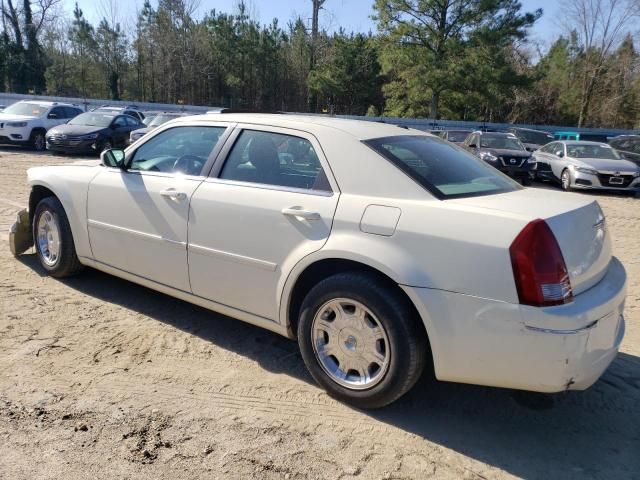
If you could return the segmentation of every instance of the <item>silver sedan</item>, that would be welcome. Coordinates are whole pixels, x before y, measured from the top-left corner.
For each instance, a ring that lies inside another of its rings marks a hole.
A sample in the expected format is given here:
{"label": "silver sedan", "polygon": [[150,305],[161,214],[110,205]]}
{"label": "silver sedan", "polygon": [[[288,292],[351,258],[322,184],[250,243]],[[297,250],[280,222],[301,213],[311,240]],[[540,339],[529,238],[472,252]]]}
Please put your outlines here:
{"label": "silver sedan", "polygon": [[612,148],[606,144],[596,142],[580,141],[556,141],[546,145],[534,153],[537,164],[536,177],[560,182],[564,190],[579,189],[601,189],[634,192],[640,191],[640,168],[632,162],[625,160]]}

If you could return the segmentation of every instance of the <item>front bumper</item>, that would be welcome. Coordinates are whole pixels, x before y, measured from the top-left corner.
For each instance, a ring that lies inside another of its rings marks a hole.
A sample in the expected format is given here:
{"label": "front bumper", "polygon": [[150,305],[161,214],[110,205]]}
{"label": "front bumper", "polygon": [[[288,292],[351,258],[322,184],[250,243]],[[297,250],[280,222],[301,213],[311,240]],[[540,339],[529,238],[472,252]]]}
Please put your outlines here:
{"label": "front bumper", "polygon": [[611,179],[612,175],[604,174],[595,175],[572,170],[571,174],[572,178],[572,188],[579,189],[593,189],[604,190],[627,191],[640,191],[640,177],[633,178],[630,182],[627,180],[620,184],[612,184]]}
{"label": "front bumper", "polygon": [[24,145],[28,143],[30,139],[30,132],[20,128],[6,128],[0,129],[0,144],[19,145]]}
{"label": "front bumper", "polygon": [[98,153],[98,144],[101,139],[89,140],[57,140],[53,141],[49,138],[47,138],[47,150],[55,152],[68,152],[87,153],[89,152]]}
{"label": "front bumper", "polygon": [[16,256],[24,252],[33,246],[33,237],[29,217],[28,209],[24,209],[17,213],[17,218],[14,224],[10,227],[9,236],[10,249],[12,254]]}
{"label": "front bumper", "polygon": [[467,295],[425,288],[403,287],[418,309],[428,331],[432,349],[436,376],[442,380],[543,392],[587,389],[601,376],[615,357],[623,337],[625,327],[623,313],[626,290],[626,272],[617,258],[612,258],[607,274],[597,285],[575,297],[572,303],[552,307],[540,308],[495,301]]}

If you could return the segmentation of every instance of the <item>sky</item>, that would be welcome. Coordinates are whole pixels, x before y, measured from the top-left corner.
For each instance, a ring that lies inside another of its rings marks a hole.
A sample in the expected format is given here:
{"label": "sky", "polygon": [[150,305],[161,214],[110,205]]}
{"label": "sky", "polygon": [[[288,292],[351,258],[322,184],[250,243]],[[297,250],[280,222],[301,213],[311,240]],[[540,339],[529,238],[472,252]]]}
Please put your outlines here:
{"label": "sky", "polygon": [[[376,31],[376,24],[370,17],[373,13],[373,0],[327,0],[320,19],[321,26],[332,32],[342,27],[348,32],[352,31],[361,32]],[[262,23],[270,23],[274,17],[279,19],[280,25],[285,26],[289,20],[299,15],[310,23],[311,11],[311,0],[247,0],[252,16]],[[523,11],[533,11],[537,8],[543,8],[544,14],[531,31],[531,39],[540,44],[542,48],[549,46],[562,30],[556,19],[560,17],[560,8],[557,0],[521,0]],[[201,0],[198,12],[201,16],[213,9],[228,13],[234,13],[238,0]],[[103,10],[102,5],[109,0],[77,0],[80,7],[90,21],[97,23]],[[118,8],[120,16],[134,20],[136,10],[141,7],[143,0],[114,0]],[[76,0],[62,0],[65,10],[72,11]],[[153,5],[158,0],[152,0]]]}

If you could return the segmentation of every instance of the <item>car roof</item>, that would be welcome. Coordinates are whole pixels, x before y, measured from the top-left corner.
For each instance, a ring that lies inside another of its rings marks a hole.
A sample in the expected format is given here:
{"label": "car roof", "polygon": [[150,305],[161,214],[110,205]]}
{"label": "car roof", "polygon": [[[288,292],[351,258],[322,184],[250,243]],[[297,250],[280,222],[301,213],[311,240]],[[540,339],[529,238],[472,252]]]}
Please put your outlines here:
{"label": "car roof", "polygon": [[178,123],[195,121],[200,122],[208,121],[215,122],[243,123],[297,129],[303,127],[307,130],[312,130],[316,127],[323,127],[335,129],[355,137],[361,140],[391,136],[408,135],[421,135],[426,136],[431,134],[426,132],[392,124],[370,121],[346,119],[317,115],[277,114],[231,113],[222,115],[214,113],[208,114],[186,116],[173,121]]}
{"label": "car roof", "polygon": [[547,134],[547,135],[551,135],[552,134],[548,131],[541,130],[528,128],[520,127],[509,127],[510,130],[515,130],[531,132]]}
{"label": "car roof", "polygon": [[36,105],[43,107],[48,107],[61,106],[79,108],[78,106],[70,103],[54,102],[49,101],[29,100],[20,100],[19,103],[22,103]]}
{"label": "car roof", "polygon": [[590,145],[605,146],[609,146],[604,142],[591,141],[573,140],[560,140],[552,143],[562,143],[568,145]]}

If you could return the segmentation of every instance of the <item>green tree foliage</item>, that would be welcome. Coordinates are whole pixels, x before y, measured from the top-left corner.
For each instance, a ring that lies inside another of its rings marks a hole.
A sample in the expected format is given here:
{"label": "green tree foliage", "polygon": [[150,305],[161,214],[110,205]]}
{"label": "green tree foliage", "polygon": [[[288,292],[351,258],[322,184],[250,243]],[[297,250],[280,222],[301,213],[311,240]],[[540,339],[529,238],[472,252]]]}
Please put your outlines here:
{"label": "green tree foliage", "polygon": [[491,101],[492,93],[483,85],[491,83],[498,89],[513,73],[504,57],[504,49],[526,36],[526,31],[541,15],[541,10],[531,13],[520,14],[520,4],[515,0],[376,0],[375,7],[380,30],[384,35],[383,68],[394,79],[385,90],[392,112],[398,114],[428,114],[433,118],[438,118],[441,96],[449,92],[474,91]]}

